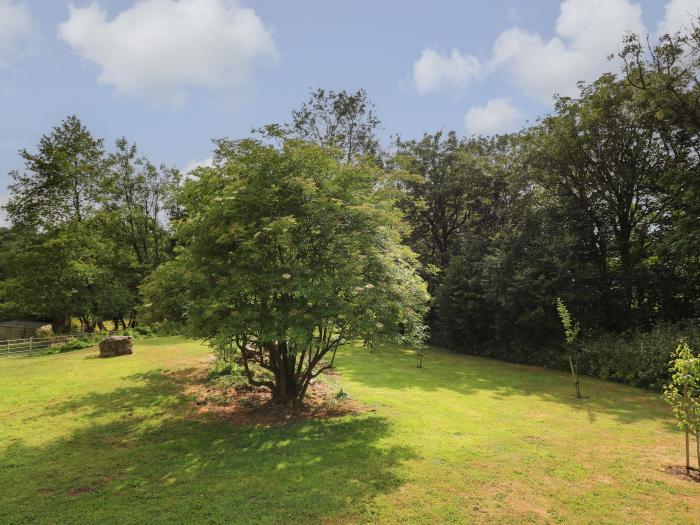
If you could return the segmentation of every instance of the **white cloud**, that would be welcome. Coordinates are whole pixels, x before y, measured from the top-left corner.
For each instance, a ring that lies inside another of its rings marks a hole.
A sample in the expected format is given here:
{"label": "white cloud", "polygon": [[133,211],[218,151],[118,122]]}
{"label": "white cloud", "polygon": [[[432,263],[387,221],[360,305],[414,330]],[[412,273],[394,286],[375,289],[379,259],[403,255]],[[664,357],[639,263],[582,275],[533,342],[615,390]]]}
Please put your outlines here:
{"label": "white cloud", "polygon": [[68,20],[58,26],[58,35],[80,56],[97,64],[101,70],[98,81],[114,86],[120,93],[145,97],[160,106],[180,106],[186,101],[188,88],[212,90],[228,103],[238,103],[250,96],[254,82],[254,70],[260,63],[274,61],[279,56],[270,31],[252,9],[243,7],[237,0],[140,0],[110,20],[105,10],[96,1],[85,7],[70,6]]}
{"label": "white cloud", "polygon": [[442,91],[448,88],[463,90],[467,88],[470,83],[480,75],[481,66],[477,58],[469,54],[462,55],[457,49],[453,49],[450,54],[431,48],[425,48],[420,57],[413,65],[413,81],[418,92],[422,94]]}
{"label": "white cloud", "polygon": [[618,67],[606,58],[621,46],[622,37],[628,30],[642,34],[645,32],[641,17],[641,8],[627,0],[565,0],[560,7],[560,11],[555,27],[556,36],[547,40],[539,34],[515,27],[502,32],[494,46],[492,66],[505,68],[520,88],[527,94],[548,103],[553,94],[574,95],[578,92],[576,85],[578,81],[592,81],[605,71],[615,71]]}
{"label": "white cloud", "polygon": [[657,31],[658,35],[671,34],[690,28],[690,24],[693,16],[697,17],[700,13],[700,0],[670,0],[665,7],[665,14],[664,19],[659,22]]}
{"label": "white cloud", "polygon": [[193,159],[187,164],[183,171],[186,174],[195,169],[201,167],[213,167],[213,156],[203,160],[197,160]]}
{"label": "white cloud", "polygon": [[470,134],[481,135],[490,135],[515,131],[523,125],[524,115],[519,109],[514,106],[509,98],[497,98],[491,100],[484,106],[476,106],[469,109],[465,116],[465,126]]}
{"label": "white cloud", "polygon": [[8,66],[20,55],[32,46],[37,37],[34,19],[24,2],[13,0],[0,0],[0,66]]}

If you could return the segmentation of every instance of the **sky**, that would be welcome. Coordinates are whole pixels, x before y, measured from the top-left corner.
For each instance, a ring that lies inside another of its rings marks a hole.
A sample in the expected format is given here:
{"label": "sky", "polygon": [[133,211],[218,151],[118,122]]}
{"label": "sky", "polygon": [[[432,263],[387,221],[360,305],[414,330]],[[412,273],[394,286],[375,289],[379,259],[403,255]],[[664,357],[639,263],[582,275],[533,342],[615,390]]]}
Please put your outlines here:
{"label": "sky", "polygon": [[129,0],[0,0],[0,204],[8,200],[9,171],[23,169],[19,148],[34,150],[40,138],[68,115],[76,114],[95,136],[104,138],[108,148],[121,135],[136,143],[151,161],[187,169],[210,159],[213,138],[246,136],[251,129],[268,123],[288,121],[291,111],[307,99],[310,88],[367,90],[382,123],[380,136],[387,144],[393,135],[416,139],[426,132],[455,129],[461,135],[513,132],[551,111],[553,94],[575,95],[577,81],[592,81],[605,71],[619,71],[619,64],[606,58],[619,49],[626,30],[653,36],[683,28],[700,10],[700,0],[518,0],[462,1],[420,0]]}

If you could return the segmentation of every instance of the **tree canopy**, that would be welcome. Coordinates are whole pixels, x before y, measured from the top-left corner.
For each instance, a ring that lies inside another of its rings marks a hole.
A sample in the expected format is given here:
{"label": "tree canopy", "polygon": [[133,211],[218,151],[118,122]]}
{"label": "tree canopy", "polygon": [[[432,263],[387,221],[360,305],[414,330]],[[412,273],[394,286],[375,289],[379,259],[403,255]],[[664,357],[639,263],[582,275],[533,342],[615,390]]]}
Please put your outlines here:
{"label": "tree canopy", "polygon": [[[344,342],[361,337],[368,346],[383,339],[419,342],[424,337],[423,313],[427,295],[424,284],[416,273],[418,265],[413,251],[401,244],[402,217],[394,205],[395,193],[372,162],[342,163],[334,151],[291,139],[278,148],[250,140],[221,143],[216,167],[198,169],[195,179],[187,181],[177,197],[185,215],[175,228],[182,247],[172,264],[156,272],[148,288],[151,302],[159,303],[160,280],[171,280],[175,271],[181,278],[188,327],[194,335],[206,338],[221,349],[235,347],[240,353],[252,384],[268,385],[278,403],[301,402],[311,380],[326,367],[317,367],[323,357]],[[252,363],[270,373],[266,379],[255,379],[250,371]]]}

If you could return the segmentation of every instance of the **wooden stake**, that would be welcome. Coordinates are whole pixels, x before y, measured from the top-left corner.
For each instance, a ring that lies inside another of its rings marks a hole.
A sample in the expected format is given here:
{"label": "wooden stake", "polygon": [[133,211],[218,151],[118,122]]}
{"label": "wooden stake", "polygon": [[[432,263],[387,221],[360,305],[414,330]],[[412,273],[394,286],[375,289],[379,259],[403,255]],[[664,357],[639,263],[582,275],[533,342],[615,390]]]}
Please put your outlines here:
{"label": "wooden stake", "polygon": [[576,388],[576,395],[579,399],[582,397],[580,391],[580,385],[577,372],[577,367],[575,367],[572,359],[570,355],[569,357],[569,361],[572,374],[573,381]]}

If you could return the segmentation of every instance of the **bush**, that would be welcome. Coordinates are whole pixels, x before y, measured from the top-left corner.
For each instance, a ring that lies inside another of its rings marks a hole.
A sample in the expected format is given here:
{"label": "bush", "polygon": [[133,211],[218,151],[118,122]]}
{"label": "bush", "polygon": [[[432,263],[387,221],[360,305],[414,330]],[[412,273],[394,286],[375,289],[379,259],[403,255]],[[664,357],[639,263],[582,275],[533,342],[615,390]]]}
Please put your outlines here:
{"label": "bush", "polygon": [[231,361],[225,361],[221,359],[217,359],[214,363],[208,375],[208,381],[215,387],[224,389],[245,387],[248,383],[244,369],[241,365]]}
{"label": "bush", "polygon": [[56,345],[51,347],[50,353],[63,353],[76,350],[87,348],[98,344],[97,340],[93,338],[83,337],[80,338],[72,339],[60,345]]}
{"label": "bush", "polygon": [[[700,325],[691,322],[672,324],[661,324],[648,331],[630,331],[622,333],[599,332],[595,333],[581,333],[578,342],[580,346],[578,370],[580,374],[654,390],[661,391],[671,378],[668,368],[669,359],[681,338],[685,339],[692,348],[700,348]],[[474,345],[452,346],[458,351],[511,362],[535,365],[564,370],[569,370],[567,355],[563,348],[563,343],[552,343],[535,346],[513,342],[509,344],[500,344],[496,342]]]}
{"label": "bush", "polygon": [[691,347],[698,348],[700,341],[700,326],[686,323],[673,325],[667,324],[659,325],[648,332],[628,332],[621,334],[606,333],[582,339],[581,372],[594,377],[622,382],[631,385],[660,391],[671,379],[668,367],[669,359],[681,338],[685,339]]}

